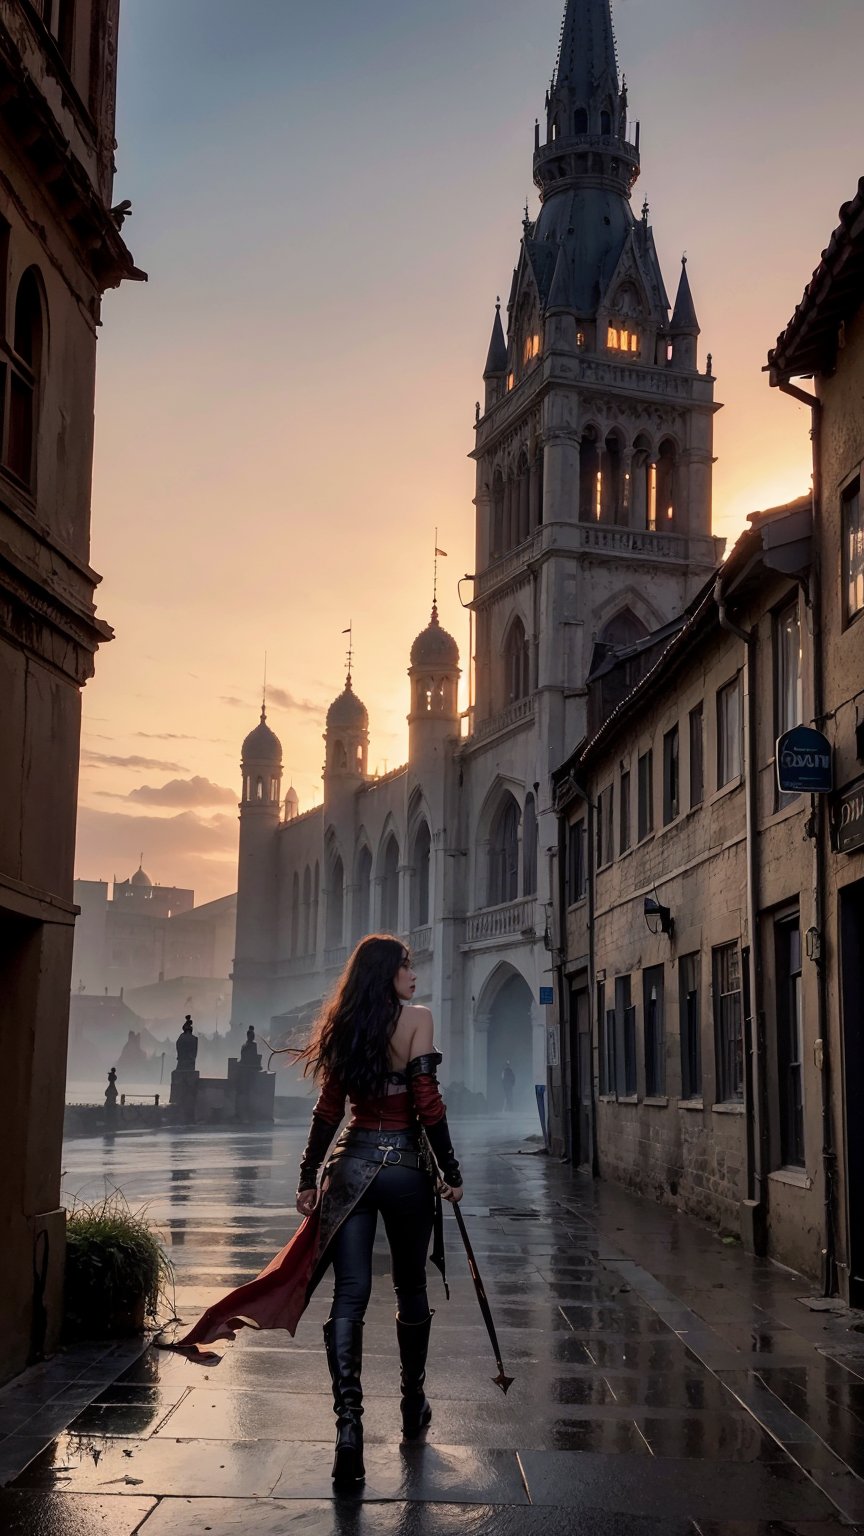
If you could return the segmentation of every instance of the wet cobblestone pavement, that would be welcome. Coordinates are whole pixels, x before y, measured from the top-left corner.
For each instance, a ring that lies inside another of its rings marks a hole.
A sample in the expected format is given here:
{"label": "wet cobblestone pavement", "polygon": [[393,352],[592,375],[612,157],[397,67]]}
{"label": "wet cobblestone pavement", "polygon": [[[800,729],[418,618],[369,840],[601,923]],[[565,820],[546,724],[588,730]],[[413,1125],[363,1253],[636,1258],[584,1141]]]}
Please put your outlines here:
{"label": "wet cobblestone pavement", "polygon": [[[446,1536],[564,1536],[824,1536],[842,1529],[864,1531],[864,1337],[851,1317],[812,1312],[799,1302],[810,1286],[675,1214],[575,1176],[519,1141],[534,1125],[515,1118],[453,1126],[466,1177],[465,1213],[514,1385],[505,1399],[492,1383],[495,1367],[452,1218],[446,1213],[451,1301],[430,1270],[434,1323],[427,1385],[435,1418],[424,1442],[401,1446],[393,1310],[384,1237],[376,1245],[376,1284],[363,1338],[367,1479],[361,1494],[334,1499],[329,1477],[334,1421],[320,1331],[330,1303],[326,1277],[293,1342],[284,1334],[245,1334],[210,1366],[134,1343],[72,1350],[0,1390],[0,1524],[1,1536],[240,1536]],[[214,1298],[259,1270],[298,1221],[290,1197],[305,1131],[288,1127],[259,1132],[170,1132],[74,1142],[65,1149],[66,1189],[85,1198],[117,1185],[133,1205],[145,1203],[165,1234],[178,1272],[177,1311],[189,1323]]]}

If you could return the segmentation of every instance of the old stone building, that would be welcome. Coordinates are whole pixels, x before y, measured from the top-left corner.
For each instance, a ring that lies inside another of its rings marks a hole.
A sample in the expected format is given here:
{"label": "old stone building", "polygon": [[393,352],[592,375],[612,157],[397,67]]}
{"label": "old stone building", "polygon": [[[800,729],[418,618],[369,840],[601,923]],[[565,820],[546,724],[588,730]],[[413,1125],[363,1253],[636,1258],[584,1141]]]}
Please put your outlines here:
{"label": "old stone building", "polygon": [[[825,1240],[819,978],[809,937],[816,921],[811,797],[780,792],[775,769],[775,742],[786,730],[812,718],[812,506],[807,498],[786,508],[754,515],[728,559],[653,651],[622,650],[612,669],[600,667],[590,686],[597,703],[593,733],[555,774],[556,800],[561,815],[559,928],[560,1065],[552,1069],[553,1145],[600,1173],[741,1235],[749,1245],[808,1273],[818,1274]],[[647,663],[647,670],[612,709],[604,695],[611,673]]]}
{"label": "old stone building", "polygon": [[[851,202],[843,207],[837,227],[794,315],[769,358],[771,382],[812,408],[816,559],[819,576],[813,620],[817,639],[813,721],[826,735],[833,749],[835,793],[830,804],[819,796],[813,808],[819,854],[814,876],[817,909],[814,919],[822,989],[820,996],[827,1109],[823,1130],[826,1165],[831,1174],[826,1225],[827,1261],[842,1294],[854,1305],[864,1306],[864,1036],[861,1023],[864,988],[864,518],[861,495],[864,433],[864,179]],[[792,381],[813,379],[807,388]]]}
{"label": "old stone building", "polygon": [[350,682],[327,714],[324,806],[297,815],[296,796],[281,804],[281,747],[263,718],[244,743],[233,1021],[263,1027],[319,998],[356,939],[371,928],[390,928],[410,938],[420,975],[419,996],[434,1008],[449,1079],[499,1102],[501,1068],[511,1059],[523,1103],[546,1078],[546,1010],[539,993],[552,979],[544,938],[552,895],[550,851],[557,839],[548,791],[550,771],[584,733],[587,673],[596,647],[645,636],[680,611],[716,565],[720,550],[710,531],[714,379],[697,358],[699,329],[686,268],[682,268],[672,314],[645,206],[635,215],[630,199],[640,168],[639,136],[618,71],[609,0],[568,0],[554,75],[545,106],[545,132],[536,131],[533,164],[540,213],[524,220],[505,324],[496,308],[475,431],[476,529],[470,705],[466,722],[457,714],[458,650],[434,614],[410,651],[409,763],[380,780],[368,777],[368,717]]}
{"label": "old stone building", "polygon": [[4,1301],[0,1314],[0,1380],[54,1344],[60,1318],[65,1216],[60,1204],[60,1156],[73,924],[73,872],[81,687],[92,673],[95,648],[111,634],[93,610],[96,575],[88,563],[96,339],[102,292],[137,274],[111,213],[118,0],[0,0],[0,325],[2,329],[0,441],[0,1041],[6,1090],[0,1126],[0,1241]]}

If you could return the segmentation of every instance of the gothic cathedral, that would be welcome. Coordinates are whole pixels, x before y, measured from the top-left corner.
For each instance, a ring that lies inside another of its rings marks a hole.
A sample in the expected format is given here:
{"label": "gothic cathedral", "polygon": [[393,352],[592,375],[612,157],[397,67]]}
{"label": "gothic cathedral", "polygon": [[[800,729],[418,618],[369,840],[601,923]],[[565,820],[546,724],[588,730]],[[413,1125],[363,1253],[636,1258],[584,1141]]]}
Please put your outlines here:
{"label": "gothic cathedral", "polygon": [[433,1008],[451,1094],[482,1094],[497,1109],[503,1065],[509,1059],[523,1105],[546,1078],[546,1006],[542,989],[552,984],[545,925],[557,874],[557,837],[550,799],[549,776],[586,733],[586,680],[600,658],[643,639],[674,619],[719,561],[723,544],[710,536],[715,380],[698,358],[699,327],[684,262],[673,309],[668,300],[645,204],[637,217],[631,197],[640,170],[639,125],[629,122],[627,89],[619,75],[609,0],[567,0],[556,66],[545,104],[545,137],[536,126],[533,167],[540,205],[536,219],[525,217],[504,325],[497,305],[484,375],[484,405],[475,425],[476,555],[473,603],[474,669],[468,719],[457,713],[459,653],[435,609],[410,653],[409,762],[381,779],[367,775],[368,716],[349,679],[326,716],[324,804],[301,815],[292,789],[281,802],[281,746],[264,718],[244,741],[233,1025],[300,1034],[355,942],[368,931],[393,930],[410,944],[418,973],[417,998]]}

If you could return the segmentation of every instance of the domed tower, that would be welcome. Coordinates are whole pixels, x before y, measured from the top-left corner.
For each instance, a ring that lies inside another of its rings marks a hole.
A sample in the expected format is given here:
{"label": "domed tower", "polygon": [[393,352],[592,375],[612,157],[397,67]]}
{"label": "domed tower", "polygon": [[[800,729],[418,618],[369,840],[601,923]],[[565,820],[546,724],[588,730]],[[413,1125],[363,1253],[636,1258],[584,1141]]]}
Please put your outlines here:
{"label": "domed tower", "polygon": [[409,760],[414,767],[423,759],[437,756],[444,742],[459,733],[458,686],[460,674],[458,645],[453,637],[439,624],[437,601],[433,600],[430,622],[414,641],[410,652],[411,707],[409,715]]}
{"label": "domed tower", "polygon": [[328,710],[324,737],[325,745],[324,788],[325,800],[335,792],[346,788],[352,791],[367,777],[368,747],[368,713],[365,706],[353,691],[352,678],[349,670],[343,692],[335,699]]}
{"label": "domed tower", "polygon": [[240,809],[236,938],[233,978],[232,1027],[268,1024],[272,1010],[270,1004],[270,971],[274,955],[276,912],[276,835],[279,827],[282,765],[282,743],[266,723],[266,707],[262,704],[260,723],[245,738],[241,751],[242,791]]}

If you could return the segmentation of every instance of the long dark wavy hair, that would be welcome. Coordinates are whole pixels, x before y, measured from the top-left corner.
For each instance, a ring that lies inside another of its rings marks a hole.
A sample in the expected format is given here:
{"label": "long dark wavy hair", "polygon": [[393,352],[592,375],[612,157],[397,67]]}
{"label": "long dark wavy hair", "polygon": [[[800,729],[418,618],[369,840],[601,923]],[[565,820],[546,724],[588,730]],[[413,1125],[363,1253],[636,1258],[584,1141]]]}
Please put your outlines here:
{"label": "long dark wavy hair", "polygon": [[390,1068],[388,1049],[402,1006],[395,989],[395,976],[409,958],[405,945],[389,934],[370,935],[358,943],[347,964],[334,993],[320,1014],[307,1047],[297,1056],[305,1061],[304,1074],[316,1079],[332,1077],[354,1097],[376,1097],[383,1092]]}

